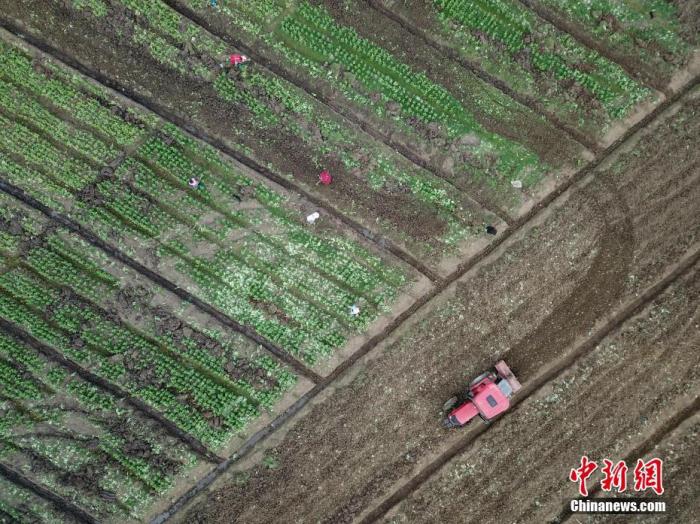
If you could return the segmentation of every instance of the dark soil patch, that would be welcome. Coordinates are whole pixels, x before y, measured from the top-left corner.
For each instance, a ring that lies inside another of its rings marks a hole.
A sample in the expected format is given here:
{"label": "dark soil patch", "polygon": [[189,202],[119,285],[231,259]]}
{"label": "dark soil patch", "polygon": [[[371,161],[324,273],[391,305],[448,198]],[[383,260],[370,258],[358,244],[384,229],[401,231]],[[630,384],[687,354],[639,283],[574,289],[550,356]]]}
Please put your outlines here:
{"label": "dark soil patch", "polygon": [[22,225],[22,216],[13,216],[8,219],[4,217],[0,217],[0,230],[8,233],[13,236],[22,236],[24,232]]}
{"label": "dark soil patch", "polygon": [[[390,205],[389,202],[397,197],[386,192],[377,192],[371,189],[364,180],[354,177],[338,159],[328,158],[323,167],[333,173],[333,183],[327,186],[318,186],[316,193],[326,201],[331,202],[341,210],[354,209],[353,215],[364,217],[377,216],[399,230],[404,231],[420,241],[429,242],[440,236],[446,230],[446,224],[433,209],[427,208],[413,195],[405,194],[398,198],[402,205]],[[318,174],[321,170],[300,138],[282,134],[274,129],[266,130],[258,130],[255,151],[265,151],[267,160],[278,166],[284,166],[283,172],[288,173],[308,187],[317,185]],[[215,125],[216,134],[226,137],[231,131],[231,127],[226,121],[225,115],[231,110],[219,102],[218,106],[207,105],[202,110],[202,119]]]}
{"label": "dark soil patch", "polygon": [[700,43],[700,3],[695,1],[679,0],[672,0],[671,2],[679,15],[680,25],[680,33],[685,40],[693,45]]}

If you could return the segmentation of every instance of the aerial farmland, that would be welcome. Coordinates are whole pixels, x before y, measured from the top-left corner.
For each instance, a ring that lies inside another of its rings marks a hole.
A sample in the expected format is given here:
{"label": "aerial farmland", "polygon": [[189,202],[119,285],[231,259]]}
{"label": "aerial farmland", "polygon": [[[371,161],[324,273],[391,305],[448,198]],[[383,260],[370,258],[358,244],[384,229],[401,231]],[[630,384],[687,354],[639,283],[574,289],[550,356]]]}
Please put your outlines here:
{"label": "aerial farmland", "polygon": [[697,518],[700,410],[700,0],[0,0],[0,523],[297,524],[529,523],[694,522]]}

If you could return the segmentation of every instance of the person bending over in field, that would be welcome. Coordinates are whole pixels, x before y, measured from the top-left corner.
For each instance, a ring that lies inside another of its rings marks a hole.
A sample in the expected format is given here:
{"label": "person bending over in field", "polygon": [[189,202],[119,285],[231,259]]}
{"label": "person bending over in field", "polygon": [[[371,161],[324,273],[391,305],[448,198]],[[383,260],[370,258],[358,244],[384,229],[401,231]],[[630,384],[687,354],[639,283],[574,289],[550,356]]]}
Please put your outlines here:
{"label": "person bending over in field", "polygon": [[193,177],[188,180],[188,186],[193,189],[197,190],[200,189],[200,190],[205,188],[200,178]]}

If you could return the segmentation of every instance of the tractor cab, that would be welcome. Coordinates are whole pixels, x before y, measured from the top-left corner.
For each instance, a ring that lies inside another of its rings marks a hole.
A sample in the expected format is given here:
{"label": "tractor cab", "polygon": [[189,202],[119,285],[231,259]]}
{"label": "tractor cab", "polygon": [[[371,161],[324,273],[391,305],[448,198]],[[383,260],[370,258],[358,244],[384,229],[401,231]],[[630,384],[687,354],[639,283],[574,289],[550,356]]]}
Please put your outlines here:
{"label": "tractor cab", "polygon": [[488,371],[478,377],[471,382],[467,391],[448,400],[442,410],[447,414],[442,424],[448,428],[461,427],[478,415],[487,423],[510,407],[510,398],[521,386],[509,368],[504,361],[499,361],[496,365],[494,370]]}

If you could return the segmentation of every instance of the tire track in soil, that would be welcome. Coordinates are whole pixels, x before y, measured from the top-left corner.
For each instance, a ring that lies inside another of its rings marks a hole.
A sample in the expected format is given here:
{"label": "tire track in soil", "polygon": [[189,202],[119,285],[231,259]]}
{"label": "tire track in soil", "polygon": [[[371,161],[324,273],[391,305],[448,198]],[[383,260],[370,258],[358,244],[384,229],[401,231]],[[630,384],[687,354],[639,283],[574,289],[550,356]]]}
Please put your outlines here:
{"label": "tire track in soil", "polygon": [[[596,245],[597,253],[585,276],[570,293],[564,302],[557,306],[556,310],[539,324],[536,329],[511,347],[502,357],[514,368],[519,369],[524,374],[528,374],[546,363],[546,357],[556,354],[558,348],[566,347],[573,343],[577,332],[577,328],[572,329],[569,319],[575,319],[578,328],[594,324],[601,312],[613,310],[623,292],[625,279],[631,264],[635,245],[630,209],[616,187],[604,179],[598,179],[609,191],[602,196],[611,200],[602,201],[593,197],[586,188],[583,192],[596,210],[595,217],[604,217],[599,228],[602,233]],[[539,348],[533,355],[532,348]]]}
{"label": "tire track in soil", "polygon": [[81,225],[68,218],[62,214],[52,210],[27,194],[20,188],[8,183],[5,179],[0,178],[0,190],[16,198],[25,204],[41,212],[50,219],[80,236],[88,242],[138,272],[158,285],[170,291],[186,302],[190,303],[228,327],[242,334],[263,347],[276,357],[290,366],[298,373],[316,384],[322,381],[322,377],[286,352],[261,336],[249,327],[240,324],[232,318],[156,273],[136,261],[101,239]]}
{"label": "tire track in soil", "polygon": [[[692,403],[684,407],[677,412],[669,419],[665,425],[659,428],[651,435],[637,446],[622,459],[628,464],[636,463],[637,459],[641,458],[652,451],[656,445],[672,433],[687,420],[694,416],[700,412],[700,397],[696,397]],[[565,523],[570,521],[574,514],[568,506],[551,521],[555,523]],[[595,498],[601,491],[600,483],[596,483],[592,488],[589,488],[589,498]]]}
{"label": "tire track in soil", "polygon": [[[617,333],[608,337],[591,352],[519,407],[519,411],[508,417],[507,425],[485,434],[480,441],[441,469],[438,474],[387,515],[381,522],[460,522],[454,512],[473,499],[481,501],[477,507],[465,508],[464,521],[482,521],[495,513],[505,522],[557,522],[551,518],[558,514],[576,490],[566,481],[569,465],[579,460],[576,449],[599,458],[612,455],[620,458],[663,427],[696,399],[686,385],[689,380],[697,386],[697,356],[692,353],[697,337],[697,304],[700,276],[697,265],[679,278],[651,304],[621,326]],[[480,485],[477,471],[495,471],[488,485]],[[523,451],[518,442],[529,442],[535,448]],[[605,400],[619,398],[614,410]],[[503,492],[513,494],[506,502],[499,496]],[[509,471],[514,468],[526,473],[524,477]],[[461,490],[450,498],[450,493],[455,487]],[[490,453],[495,449],[501,449],[502,453]]]}
{"label": "tire track in soil", "polygon": [[564,123],[555,115],[549,111],[533,97],[517,93],[504,82],[485,71],[476,63],[459,56],[457,52],[441,44],[430,35],[387,7],[377,0],[368,0],[368,4],[381,15],[395,22],[408,32],[419,38],[447,58],[459,64],[485,82],[493,86],[517,102],[543,117],[555,127],[595,154],[599,154],[602,150],[598,143],[580,131]]}
{"label": "tire track in soil", "polygon": [[373,232],[358,222],[346,216],[324,201],[283,177],[274,173],[255,160],[233,150],[221,140],[194,126],[188,119],[156,101],[151,102],[141,95],[111,79],[107,75],[95,70],[91,65],[86,65],[53,46],[42,41],[14,21],[3,18],[0,12],[0,27],[30,45],[115,92],[116,96],[125,98],[183,130],[188,134],[208,144],[229,157],[286,190],[300,195],[306,200],[343,223],[361,236],[409,265],[435,283],[442,281],[438,275],[415,257],[389,239]]}
{"label": "tire track in soil", "polygon": [[110,393],[116,397],[124,400],[146,416],[158,422],[172,435],[176,437],[186,444],[201,457],[210,462],[215,463],[221,462],[223,458],[212,452],[197,439],[176,425],[159,412],[147,404],[116,385],[94,374],[74,361],[65,357],[59,351],[40,341],[19,326],[0,317],[0,329],[33,348],[54,361],[76,373],[85,380]]}
{"label": "tire track in soil", "polygon": [[607,147],[603,153],[585,166],[577,173],[542,200],[510,228],[506,230],[482,251],[464,262],[440,284],[413,304],[414,305],[388,325],[384,331],[371,339],[335,369],[323,382],[318,384],[299,399],[269,425],[252,436],[237,452],[224,462],[220,464],[182,496],[166,511],[151,520],[151,524],[160,524],[172,518],[185,507],[188,503],[212,484],[236,462],[249,455],[256,445],[264,441],[278,429],[286,424],[314,398],[348,372],[358,360],[366,355],[375,347],[390,336],[406,321],[435,297],[439,295],[452,283],[470,271],[477,269],[479,265],[507,239],[546,211],[553,202],[564,197],[605,160],[638,132],[651,123],[700,83],[700,77],[696,77],[631,127],[614,142]]}
{"label": "tire track in soil", "polygon": [[0,463],[0,475],[2,475],[12,482],[28,489],[44,499],[50,502],[61,511],[69,514],[76,518],[79,522],[83,522],[89,524],[98,524],[98,520],[93,516],[78,506],[29,479],[16,470],[1,462]]}
{"label": "tire track in soil", "polygon": [[232,46],[243,52],[264,68],[312,96],[330,112],[360,128],[363,132],[392,150],[410,162],[446,182],[458,192],[464,195],[481,208],[492,213],[499,219],[508,225],[512,222],[505,210],[492,208],[488,206],[474,195],[466,193],[455,186],[449,176],[431,166],[408,148],[395,141],[363,120],[362,118],[343,108],[342,104],[335,103],[321,92],[313,89],[313,85],[293,78],[273,62],[263,57],[252,47],[228,33],[216,30],[205,18],[199,15],[192,9],[182,5],[176,0],[161,0],[169,7],[193,23]]}
{"label": "tire track in soil", "polygon": [[[172,505],[170,509],[152,520],[153,523],[160,523],[170,518],[188,502],[212,483],[235,462],[248,455],[257,444],[263,441],[292,418],[311,400],[349,370],[355,362],[388,337],[405,321],[432,299],[441,293],[453,282],[475,267],[513,234],[547,209],[550,204],[566,193],[638,131],[646,126],[698,84],[700,77],[695,77],[630,128],[591,162],[542,200],[478,254],[462,263],[455,271],[436,285],[434,289],[419,299],[381,333],[372,338],[341,364],[326,378],[318,381],[316,386],[299,399],[266,427],[250,437],[238,452],[216,466],[212,471]],[[56,59],[65,63],[89,77],[118,92],[118,96],[126,96],[136,103],[156,113],[228,155],[236,158],[210,139],[200,138],[202,134],[178,117],[169,115],[169,111],[156,110],[133,97],[103,75],[92,71],[61,52],[29,35],[24,35],[20,38]],[[179,288],[169,288],[161,282],[161,277],[144,268],[149,274],[144,275],[179,295]],[[19,37],[20,31],[13,23],[3,19],[0,24],[4,28]],[[93,244],[110,253],[97,238],[86,238],[78,225],[78,233]],[[47,208],[43,212],[54,219],[55,214]],[[346,219],[339,214],[338,218],[347,223]],[[0,189],[7,191],[0,181]]]}
{"label": "tire track in soil", "polygon": [[[669,273],[624,307],[566,357],[543,372],[540,377],[529,381],[511,402],[510,413],[518,409],[518,405],[543,388],[551,381],[557,378],[584,356],[589,353],[607,336],[618,330],[623,324],[656,298],[679,278],[692,269],[700,260],[700,246],[696,245],[694,251],[672,269]],[[452,459],[465,451],[477,441],[478,437],[487,431],[490,426],[503,423],[504,416],[500,416],[489,425],[479,426],[464,439],[457,442],[376,506],[359,521],[360,524],[368,524],[377,522],[393,508],[419,488]]]}

